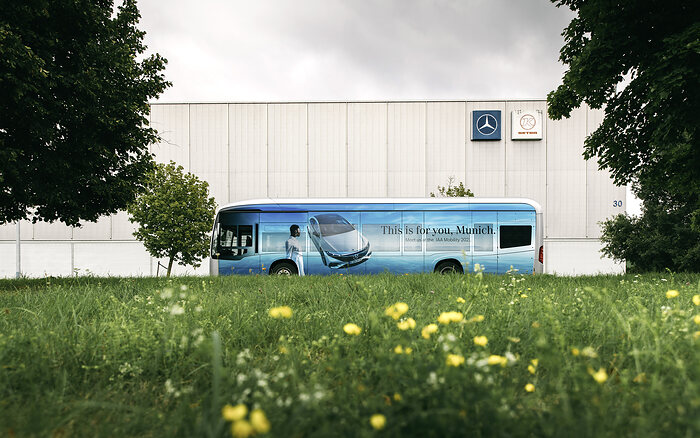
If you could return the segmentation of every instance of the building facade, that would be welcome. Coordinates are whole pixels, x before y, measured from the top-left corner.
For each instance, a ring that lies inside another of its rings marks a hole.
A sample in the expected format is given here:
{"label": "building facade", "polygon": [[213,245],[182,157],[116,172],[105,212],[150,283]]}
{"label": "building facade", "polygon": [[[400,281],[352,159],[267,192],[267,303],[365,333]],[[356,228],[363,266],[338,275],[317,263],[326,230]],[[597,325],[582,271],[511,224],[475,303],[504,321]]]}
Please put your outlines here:
{"label": "building facade", "polygon": [[[554,121],[547,117],[545,100],[503,100],[495,101],[325,102],[257,103],[153,104],[150,121],[163,140],[150,147],[158,162],[174,161],[210,184],[210,190],[219,205],[252,198],[342,197],[425,197],[452,178],[473,191],[477,197],[527,197],[540,203],[544,211],[545,272],[570,275],[623,272],[624,267],[600,255],[600,221],[625,211],[625,187],[615,187],[607,172],[598,170],[596,161],[582,159],[584,139],[602,122],[603,112],[583,107],[574,111],[569,119]],[[85,274],[108,275],[156,275],[162,268],[132,236],[134,226],[123,211],[76,229],[60,224],[22,222],[19,226],[21,272],[29,276]],[[17,224],[0,225],[0,277],[14,277],[17,270]],[[177,266],[175,274],[207,274],[207,263],[198,268]]]}

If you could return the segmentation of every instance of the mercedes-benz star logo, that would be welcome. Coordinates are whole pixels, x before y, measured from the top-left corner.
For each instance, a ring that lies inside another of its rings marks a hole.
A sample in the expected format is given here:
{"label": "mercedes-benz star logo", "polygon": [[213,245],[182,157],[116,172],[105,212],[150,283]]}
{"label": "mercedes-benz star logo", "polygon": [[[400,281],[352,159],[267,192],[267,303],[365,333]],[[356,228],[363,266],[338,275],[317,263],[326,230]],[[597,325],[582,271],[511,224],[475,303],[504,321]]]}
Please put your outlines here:
{"label": "mercedes-benz star logo", "polygon": [[530,130],[534,128],[536,124],[536,120],[534,116],[530,114],[526,114],[521,117],[520,122],[521,127],[526,130]]}
{"label": "mercedes-benz star logo", "polygon": [[496,131],[498,127],[498,123],[495,117],[491,114],[482,114],[477,120],[476,126],[479,133],[485,136],[490,136]]}

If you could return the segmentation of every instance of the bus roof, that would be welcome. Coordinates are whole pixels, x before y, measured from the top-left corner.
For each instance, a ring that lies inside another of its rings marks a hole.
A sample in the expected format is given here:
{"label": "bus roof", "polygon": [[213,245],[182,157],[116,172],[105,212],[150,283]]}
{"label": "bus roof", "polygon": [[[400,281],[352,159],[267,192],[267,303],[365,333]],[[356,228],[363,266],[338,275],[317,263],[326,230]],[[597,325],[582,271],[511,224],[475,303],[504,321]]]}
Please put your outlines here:
{"label": "bus roof", "polygon": [[533,200],[525,198],[472,198],[465,197],[461,198],[295,198],[273,199],[269,198],[240,201],[223,206],[217,211],[268,211],[272,212],[313,211],[384,211],[388,210],[403,211],[421,210],[425,211],[464,210],[506,210],[543,212],[540,204]]}

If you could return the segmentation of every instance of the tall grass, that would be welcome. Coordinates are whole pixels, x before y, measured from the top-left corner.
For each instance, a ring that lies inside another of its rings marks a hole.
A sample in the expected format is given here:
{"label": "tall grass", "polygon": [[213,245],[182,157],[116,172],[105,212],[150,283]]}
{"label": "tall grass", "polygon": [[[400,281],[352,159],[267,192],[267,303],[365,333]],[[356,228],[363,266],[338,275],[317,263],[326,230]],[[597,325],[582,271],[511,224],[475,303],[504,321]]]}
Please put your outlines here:
{"label": "tall grass", "polygon": [[[565,436],[700,436],[700,320],[693,320],[700,312],[692,297],[700,293],[700,275],[668,274],[564,278],[548,276],[414,275],[343,276],[291,278],[255,277],[148,279],[86,278],[0,281],[0,434],[23,436],[231,436],[231,424],[222,418],[221,409],[226,404],[262,409],[272,425],[268,436]],[[384,311],[397,302],[407,303],[408,311],[396,321]],[[463,319],[447,324],[437,323],[440,314],[449,311],[461,312]],[[271,318],[270,308],[289,305],[292,318]],[[382,430],[375,430],[368,420],[377,413],[387,420]],[[414,329],[400,330],[397,323],[410,317],[417,323]],[[345,334],[343,326],[351,322],[362,328],[359,335]],[[434,322],[439,329],[425,340],[421,329]],[[448,356],[465,359],[463,363],[448,364]],[[475,344],[475,336],[486,336],[486,345]]]}

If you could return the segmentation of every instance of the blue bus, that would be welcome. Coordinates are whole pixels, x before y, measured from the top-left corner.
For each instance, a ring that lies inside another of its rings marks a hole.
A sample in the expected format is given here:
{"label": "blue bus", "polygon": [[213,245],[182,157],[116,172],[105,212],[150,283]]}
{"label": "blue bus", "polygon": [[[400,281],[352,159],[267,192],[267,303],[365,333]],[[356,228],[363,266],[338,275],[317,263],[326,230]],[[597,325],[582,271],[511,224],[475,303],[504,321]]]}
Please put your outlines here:
{"label": "blue bus", "polygon": [[[423,272],[462,273],[479,264],[485,273],[505,273],[514,268],[520,273],[541,273],[543,269],[542,211],[539,204],[529,199],[513,198],[399,198],[361,199],[341,198],[337,199],[266,199],[237,202],[220,208],[217,213],[212,233],[210,267],[211,275],[251,274],[320,275],[336,274],[409,273]],[[291,241],[299,251],[294,258],[288,250]]]}

